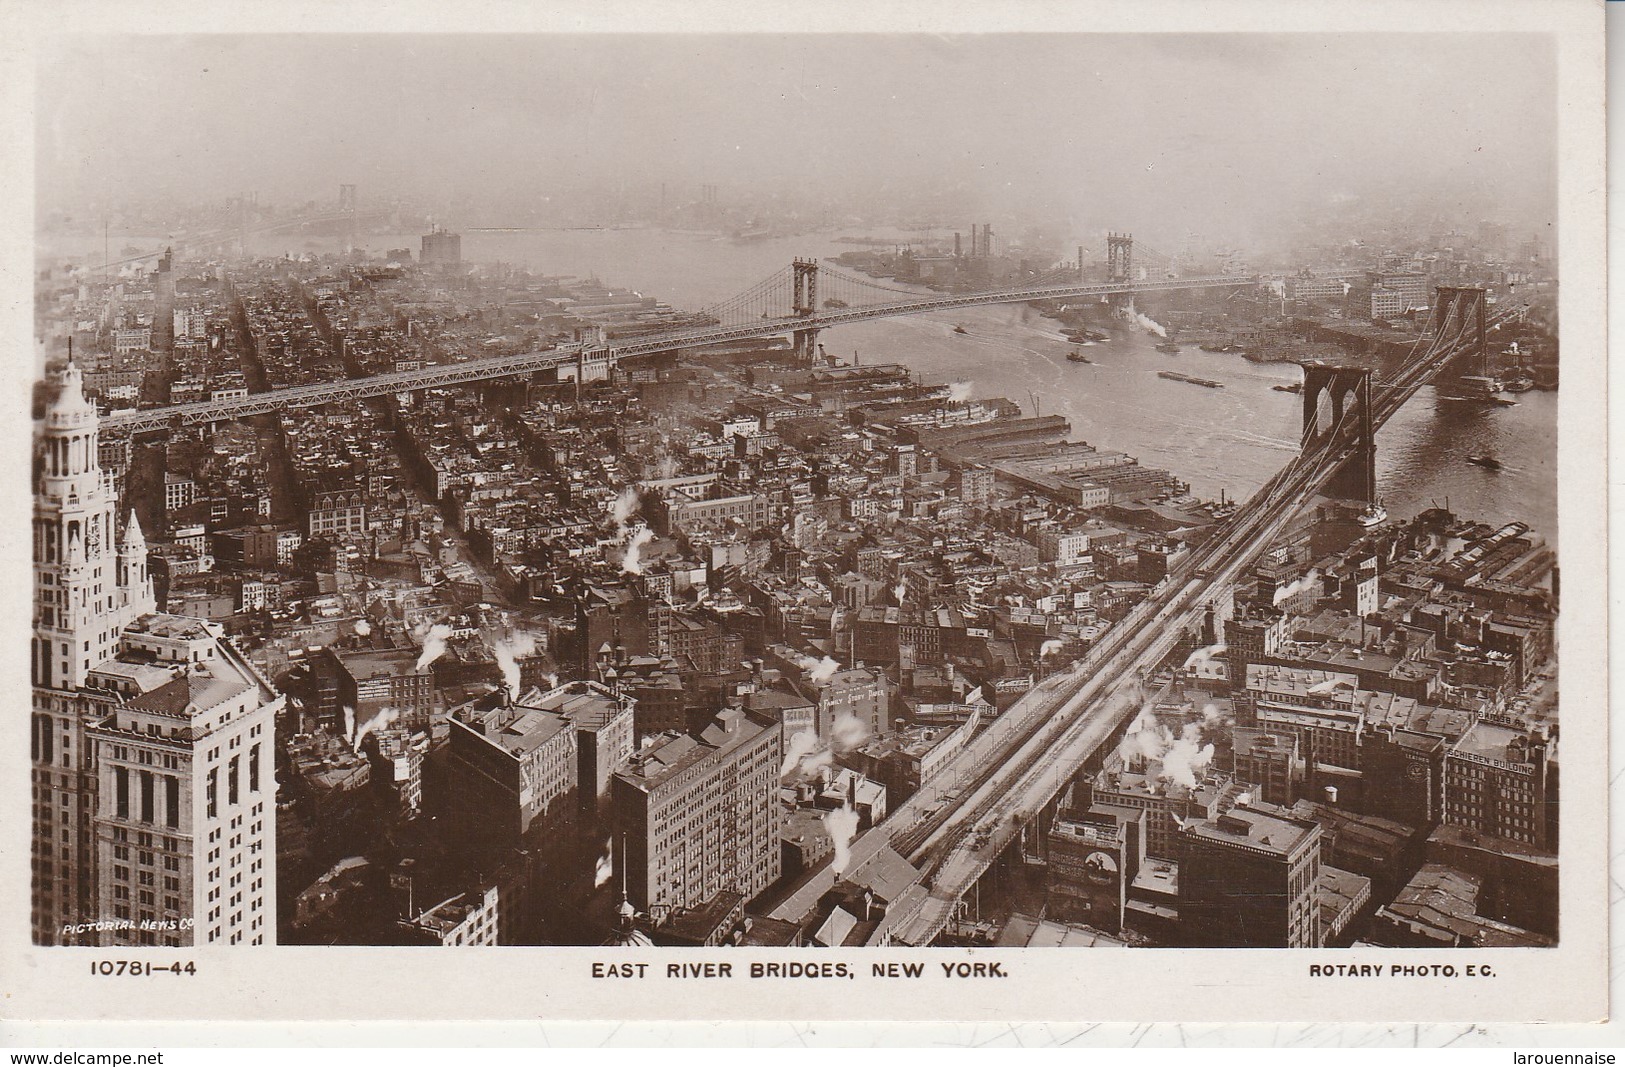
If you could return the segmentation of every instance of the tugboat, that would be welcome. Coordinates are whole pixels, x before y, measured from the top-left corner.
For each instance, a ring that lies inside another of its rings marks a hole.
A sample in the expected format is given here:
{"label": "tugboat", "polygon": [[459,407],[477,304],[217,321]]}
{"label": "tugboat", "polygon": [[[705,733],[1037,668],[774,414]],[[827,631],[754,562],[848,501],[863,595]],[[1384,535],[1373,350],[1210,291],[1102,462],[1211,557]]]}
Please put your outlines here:
{"label": "tugboat", "polygon": [[953,332],[957,334],[967,334],[968,332],[963,324],[956,324],[953,328]]}
{"label": "tugboat", "polygon": [[1171,341],[1165,341],[1155,346],[1156,350],[1169,354],[1177,354],[1182,350],[1178,344]]}
{"label": "tugboat", "polygon": [[1500,471],[1503,466],[1500,461],[1491,456],[1484,455],[1466,457],[1468,462],[1491,471]]}
{"label": "tugboat", "polygon": [[1301,382],[1294,382],[1286,384],[1277,384],[1272,386],[1272,390],[1287,393],[1297,394],[1302,392],[1303,386]]}
{"label": "tugboat", "polygon": [[1070,362],[1088,364],[1092,364],[1093,361],[1075,349],[1068,353],[1066,358]]}
{"label": "tugboat", "polygon": [[1370,527],[1375,526],[1387,520],[1388,514],[1379,502],[1374,502],[1362,511],[1356,519],[1362,527]]}

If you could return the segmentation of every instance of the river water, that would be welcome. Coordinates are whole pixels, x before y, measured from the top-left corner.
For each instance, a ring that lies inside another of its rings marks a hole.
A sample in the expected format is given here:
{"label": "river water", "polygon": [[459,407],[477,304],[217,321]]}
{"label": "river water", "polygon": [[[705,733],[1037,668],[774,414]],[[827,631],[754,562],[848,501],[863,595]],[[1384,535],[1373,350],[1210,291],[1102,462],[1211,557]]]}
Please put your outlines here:
{"label": "river water", "polygon": [[[1301,397],[1271,387],[1296,380],[1301,372],[1293,365],[1255,364],[1233,354],[1207,353],[1191,346],[1172,356],[1154,350],[1157,338],[1131,329],[1115,329],[1111,340],[1083,349],[1094,364],[1068,363],[1069,346],[1050,321],[1024,305],[1011,304],[862,322],[824,331],[819,340],[842,359],[907,363],[926,381],[966,381],[976,397],[1006,396],[1031,412],[1066,415],[1076,438],[1134,455],[1147,465],[1167,468],[1204,497],[1248,495],[1291,458],[1297,442]],[[1404,518],[1436,503],[1464,516],[1495,523],[1521,519],[1556,542],[1556,393],[1524,392],[1515,407],[1494,408],[1438,402],[1431,387],[1418,394],[1379,434],[1379,495],[1392,516]],[[798,256],[831,257],[856,246],[837,244],[831,234],[739,242],[710,235],[650,229],[464,232],[463,257],[474,262],[502,261],[549,274],[599,277],[605,284],[632,287],[681,309],[694,310],[723,301],[778,271]],[[1158,378],[1158,370],[1171,370],[1224,383],[1221,390]],[[384,235],[366,239],[369,248],[418,247],[416,236]],[[1504,466],[1498,473],[1466,463],[1473,454],[1493,454]]]}

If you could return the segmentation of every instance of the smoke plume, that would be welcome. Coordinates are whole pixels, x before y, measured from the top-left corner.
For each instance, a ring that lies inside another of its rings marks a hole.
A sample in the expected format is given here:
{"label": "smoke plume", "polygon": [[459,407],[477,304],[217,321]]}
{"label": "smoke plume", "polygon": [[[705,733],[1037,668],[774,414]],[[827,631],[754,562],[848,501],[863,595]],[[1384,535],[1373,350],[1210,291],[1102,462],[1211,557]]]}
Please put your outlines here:
{"label": "smoke plume", "polygon": [[1214,658],[1226,652],[1226,647],[1222,642],[1214,645],[1196,649],[1188,656],[1181,669],[1188,672],[1194,668],[1200,669],[1208,666]]}
{"label": "smoke plume", "polygon": [[517,700],[520,692],[521,674],[518,660],[533,654],[537,648],[536,636],[528,631],[517,631],[498,638],[492,645],[493,655],[501,671],[510,700]]}
{"label": "smoke plume", "polygon": [[631,536],[627,543],[621,566],[623,573],[635,575],[642,575],[642,564],[640,558],[642,547],[655,537],[653,533],[647,526],[640,526]]}
{"label": "smoke plume", "polygon": [[851,807],[843,805],[843,807],[826,813],[822,818],[822,822],[834,845],[834,856],[832,860],[832,868],[837,875],[844,874],[850,862],[849,846],[858,829],[859,817]]}
{"label": "smoke plume", "polygon": [[819,743],[814,730],[804,729],[792,734],[786,747],[780,777],[784,778],[806,757],[818,749]]}
{"label": "smoke plume", "polygon": [[595,867],[595,873],[594,888],[602,887],[609,881],[613,874],[612,840],[606,839],[604,850],[604,854],[597,859]]}
{"label": "smoke plume", "polygon": [[831,739],[835,747],[840,750],[849,750],[862,744],[870,735],[869,726],[849,712],[840,712],[831,724]]}
{"label": "smoke plume", "polygon": [[1043,642],[1039,651],[1039,660],[1046,659],[1053,655],[1059,654],[1064,647],[1064,642],[1058,639],[1050,639]]}
{"label": "smoke plume", "polygon": [[640,507],[640,499],[634,487],[628,486],[620,493],[612,503],[611,508],[612,518],[619,530],[624,530],[632,514],[638,511]]}
{"label": "smoke plume", "polygon": [[366,636],[370,635],[372,629],[370,623],[365,619],[357,619],[353,626],[353,632],[359,636]]}
{"label": "smoke plume", "polygon": [[452,628],[442,623],[435,623],[423,636],[422,651],[415,665],[415,670],[423,670],[442,656],[446,650],[446,641],[452,633]]}
{"label": "smoke plume", "polygon": [[949,393],[948,398],[951,403],[960,404],[968,403],[971,399],[972,383],[963,379],[949,384]]}
{"label": "smoke plume", "polygon": [[1161,757],[1161,778],[1174,781],[1188,788],[1195,788],[1199,773],[1210,763],[1214,754],[1214,745],[1201,743],[1201,727],[1195,723],[1190,723],[1183,728],[1179,736]]}
{"label": "smoke plume", "polygon": [[1134,315],[1134,321],[1143,329],[1161,338],[1167,338],[1167,332],[1165,328],[1145,314],[1136,311]]}
{"label": "smoke plume", "polygon": [[393,708],[384,708],[359,728],[352,742],[352,749],[359,754],[362,748],[362,743],[368,734],[387,728],[399,718],[399,712]]}
{"label": "smoke plume", "polygon": [[1318,580],[1318,570],[1312,568],[1307,574],[1276,590],[1273,599],[1273,606],[1278,607],[1285,601],[1299,593],[1312,587]]}

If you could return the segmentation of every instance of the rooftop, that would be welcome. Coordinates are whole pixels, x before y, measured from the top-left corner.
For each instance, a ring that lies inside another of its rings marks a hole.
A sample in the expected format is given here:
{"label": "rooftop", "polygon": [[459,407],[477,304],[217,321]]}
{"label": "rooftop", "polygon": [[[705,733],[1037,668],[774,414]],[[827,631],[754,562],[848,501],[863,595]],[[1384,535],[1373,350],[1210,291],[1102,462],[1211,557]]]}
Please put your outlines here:
{"label": "rooftop", "polygon": [[1216,819],[1196,821],[1186,825],[1185,832],[1203,840],[1262,849],[1285,857],[1320,832],[1318,825],[1279,817],[1238,806]]}

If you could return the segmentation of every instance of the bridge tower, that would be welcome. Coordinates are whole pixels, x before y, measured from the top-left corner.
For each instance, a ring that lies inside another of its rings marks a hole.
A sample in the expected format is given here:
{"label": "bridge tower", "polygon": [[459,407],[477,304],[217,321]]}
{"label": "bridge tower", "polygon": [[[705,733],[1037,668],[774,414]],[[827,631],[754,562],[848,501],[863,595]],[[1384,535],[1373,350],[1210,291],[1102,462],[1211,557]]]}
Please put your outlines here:
{"label": "bridge tower", "polygon": [[[1108,233],[1108,283],[1132,283],[1133,236],[1128,233]],[[1114,312],[1132,313],[1134,305],[1132,293],[1114,293],[1108,295],[1108,301]]]}
{"label": "bridge tower", "polygon": [[354,251],[357,235],[357,186],[353,184],[340,184],[338,211],[346,217],[344,222],[345,232],[345,251],[347,255]]}
{"label": "bridge tower", "polygon": [[[797,318],[808,318],[816,314],[818,302],[818,261],[814,259],[798,259],[792,263],[793,276],[792,311]],[[793,349],[798,366],[810,367],[816,361],[818,328],[794,330]]]}
{"label": "bridge tower", "polygon": [[1486,323],[1487,305],[1485,288],[1480,287],[1438,286],[1436,290],[1433,318],[1438,335],[1459,337],[1465,346],[1461,359],[1475,368],[1475,373],[1486,374],[1489,360]]}
{"label": "bridge tower", "polygon": [[1376,500],[1376,471],[1374,433],[1372,417],[1372,372],[1367,369],[1306,365],[1303,389],[1303,433],[1300,449],[1306,452],[1318,447],[1341,425],[1346,433],[1352,430],[1356,443],[1355,452],[1336,470],[1326,486],[1325,496],[1371,503]]}

